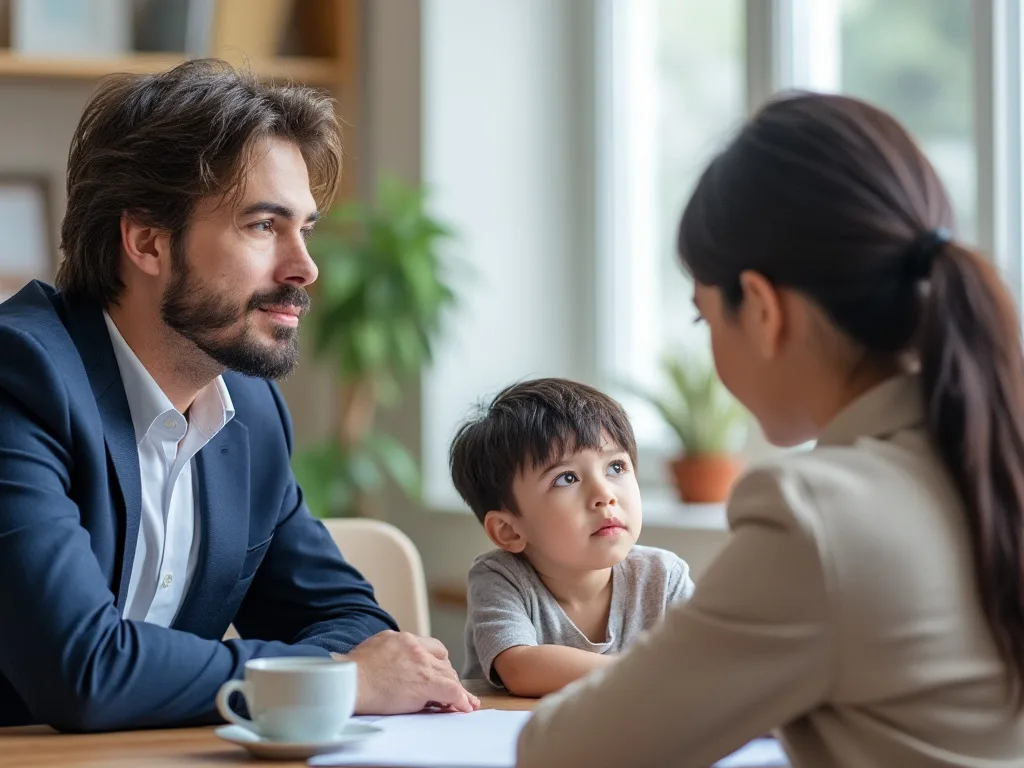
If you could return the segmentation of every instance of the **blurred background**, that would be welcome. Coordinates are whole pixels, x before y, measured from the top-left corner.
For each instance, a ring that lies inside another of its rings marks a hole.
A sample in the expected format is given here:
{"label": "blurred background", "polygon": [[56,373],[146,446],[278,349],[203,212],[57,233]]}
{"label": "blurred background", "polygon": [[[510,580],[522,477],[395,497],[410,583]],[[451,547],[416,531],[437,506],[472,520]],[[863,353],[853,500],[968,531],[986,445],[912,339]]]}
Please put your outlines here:
{"label": "blurred background", "polygon": [[464,579],[473,557],[489,548],[480,526],[454,492],[447,474],[447,448],[455,427],[481,402],[512,381],[543,375],[569,376],[606,389],[628,406],[637,433],[646,520],[641,542],[677,550],[699,574],[726,536],[721,504],[736,469],[770,450],[718,385],[709,366],[703,327],[693,325],[691,289],[674,256],[674,227],[701,168],[755,109],[776,91],[799,88],[854,94],[892,111],[913,131],[941,173],[956,203],[960,236],[977,244],[999,264],[1017,297],[1021,288],[1021,15],[1018,0],[0,0],[0,296],[35,278],[50,280],[58,258],[56,236],[64,203],[63,177],[68,146],[81,110],[100,77],[114,71],[159,71],[189,56],[218,55],[270,79],[290,79],[326,89],[336,96],[347,148],[342,198],[310,246],[322,269],[299,372],[282,384],[294,417],[298,448],[294,465],[316,514],[372,516],[396,524],[416,543],[425,564],[434,630],[461,665]]}

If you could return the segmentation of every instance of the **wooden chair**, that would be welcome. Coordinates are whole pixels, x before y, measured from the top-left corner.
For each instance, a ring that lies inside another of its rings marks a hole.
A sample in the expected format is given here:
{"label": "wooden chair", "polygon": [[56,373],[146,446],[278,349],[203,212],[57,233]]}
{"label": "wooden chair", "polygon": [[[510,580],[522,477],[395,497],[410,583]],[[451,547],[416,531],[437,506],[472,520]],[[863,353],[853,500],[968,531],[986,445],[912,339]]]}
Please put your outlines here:
{"label": "wooden chair", "polygon": [[409,537],[392,524],[366,518],[337,518],[323,521],[344,556],[373,586],[376,598],[382,607],[392,615],[402,630],[423,636],[430,636],[430,624],[425,574],[420,554]]}
{"label": "wooden chair", "polygon": [[[324,524],[344,556],[372,585],[378,602],[397,622],[401,630],[422,636],[430,636],[430,624],[426,583],[423,565],[418,551],[409,537],[396,527],[384,522],[366,518],[324,519]],[[237,638],[238,634],[232,624],[223,639]]]}

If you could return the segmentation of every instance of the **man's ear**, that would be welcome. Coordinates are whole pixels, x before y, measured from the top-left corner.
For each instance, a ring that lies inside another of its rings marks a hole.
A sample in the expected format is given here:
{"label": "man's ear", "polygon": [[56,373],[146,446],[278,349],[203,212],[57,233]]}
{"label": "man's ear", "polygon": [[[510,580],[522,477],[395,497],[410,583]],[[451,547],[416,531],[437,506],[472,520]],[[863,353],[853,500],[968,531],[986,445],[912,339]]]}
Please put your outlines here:
{"label": "man's ear", "polygon": [[155,277],[160,275],[162,271],[167,271],[171,268],[170,235],[167,231],[142,224],[126,212],[121,214],[120,225],[122,249],[131,263],[144,274]]}
{"label": "man's ear", "polygon": [[528,543],[520,529],[519,518],[510,512],[503,510],[493,510],[486,513],[484,521],[484,529],[491,541],[502,550],[515,554],[522,553]]}

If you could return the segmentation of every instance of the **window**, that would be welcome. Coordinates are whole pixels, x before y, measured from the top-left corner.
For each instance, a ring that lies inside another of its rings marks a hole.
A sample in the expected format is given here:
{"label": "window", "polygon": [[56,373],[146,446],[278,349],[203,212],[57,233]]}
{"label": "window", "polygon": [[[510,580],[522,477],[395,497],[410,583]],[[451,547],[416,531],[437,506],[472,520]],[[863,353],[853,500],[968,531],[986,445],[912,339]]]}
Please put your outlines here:
{"label": "window", "polygon": [[959,234],[969,241],[977,239],[977,175],[975,158],[971,40],[972,17],[970,0],[905,0],[899,4],[880,0],[827,0],[806,6],[818,18],[808,26],[819,40],[829,40],[830,45],[815,45],[809,58],[813,71],[809,85],[862,98],[896,115],[920,142],[946,184],[957,212]]}
{"label": "window", "polygon": [[[610,0],[605,6],[607,24],[597,26],[607,36],[605,56],[610,65],[608,87],[598,88],[599,110],[612,127],[599,147],[598,176],[609,190],[602,237],[606,304],[622,308],[615,313],[615,327],[608,327],[601,338],[616,338],[601,363],[602,384],[626,404],[639,437],[647,446],[670,450],[673,438],[653,410],[629,391],[632,385],[652,386],[663,354],[679,348],[694,348],[706,341],[706,327],[693,324],[696,316],[691,300],[692,286],[680,268],[675,245],[676,228],[684,205],[704,166],[742,124],[746,114],[744,0],[629,0],[628,4]],[[661,473],[661,461],[642,461],[641,472]]]}
{"label": "window", "polygon": [[615,138],[598,145],[598,177],[607,188],[612,225],[605,225],[602,271],[608,275],[628,274],[631,285],[618,315],[631,318],[601,368],[602,383],[626,401],[637,429],[639,443],[650,454],[676,449],[657,417],[616,384],[626,379],[647,384],[659,381],[658,361],[663,353],[679,346],[704,346],[706,330],[693,327],[688,285],[674,255],[675,228],[689,192],[711,155],[729,140],[742,120],[775,92],[795,88],[846,93],[867,100],[893,113],[914,134],[942,177],[956,207],[958,235],[996,259],[1015,292],[1020,296],[1021,224],[1020,11],[1016,0],[721,0],[711,3],[698,0],[605,0],[603,11],[609,21],[596,27],[611,51],[606,104],[598,117],[611,125],[608,135]]}
{"label": "window", "polygon": [[682,209],[703,168],[727,140],[729,131],[739,128],[745,116],[744,53],[744,10],[742,0],[660,0],[656,3],[657,23],[654,51],[656,71],[656,154],[655,181],[657,189],[656,218],[659,269],[657,299],[668,346],[687,344],[694,336],[694,312],[689,298],[692,288],[680,269],[675,252],[675,232]]}

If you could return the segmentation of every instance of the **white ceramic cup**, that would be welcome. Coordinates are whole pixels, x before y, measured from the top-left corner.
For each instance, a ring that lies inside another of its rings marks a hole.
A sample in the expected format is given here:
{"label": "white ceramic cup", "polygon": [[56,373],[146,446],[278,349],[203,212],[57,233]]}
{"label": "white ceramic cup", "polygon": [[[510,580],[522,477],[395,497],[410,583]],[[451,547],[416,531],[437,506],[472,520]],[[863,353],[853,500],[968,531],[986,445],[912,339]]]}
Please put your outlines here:
{"label": "white ceramic cup", "polygon": [[[215,703],[222,717],[268,740],[298,743],[325,743],[337,738],[354,711],[357,691],[357,666],[355,662],[303,657],[282,657],[250,660],[245,666],[244,680],[231,680],[221,686]],[[247,719],[234,712],[229,705],[230,696],[236,692],[242,693],[252,719]]]}

